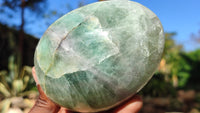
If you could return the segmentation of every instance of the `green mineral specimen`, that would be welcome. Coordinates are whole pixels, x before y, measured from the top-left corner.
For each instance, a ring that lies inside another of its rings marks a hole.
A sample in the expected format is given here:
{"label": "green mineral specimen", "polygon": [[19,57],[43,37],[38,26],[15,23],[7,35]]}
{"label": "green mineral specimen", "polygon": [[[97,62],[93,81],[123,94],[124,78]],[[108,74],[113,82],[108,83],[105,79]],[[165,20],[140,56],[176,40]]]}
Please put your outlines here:
{"label": "green mineral specimen", "polygon": [[164,38],[162,26],[157,16],[150,10],[138,3],[126,0],[115,0],[111,1],[107,1],[94,3],[75,10],[63,16],[50,26],[44,34],[39,43],[36,49],[34,59],[37,77],[42,88],[47,96],[56,103],[71,110],[81,112],[95,112],[109,109],[119,104],[132,96],[142,88],[152,76],[160,61],[164,45]]}

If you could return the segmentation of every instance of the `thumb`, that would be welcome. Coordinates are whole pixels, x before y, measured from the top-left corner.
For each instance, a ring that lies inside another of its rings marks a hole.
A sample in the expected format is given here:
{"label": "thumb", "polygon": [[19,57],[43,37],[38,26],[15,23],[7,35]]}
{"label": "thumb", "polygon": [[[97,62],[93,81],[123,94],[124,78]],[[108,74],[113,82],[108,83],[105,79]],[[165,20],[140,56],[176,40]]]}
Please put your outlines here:
{"label": "thumb", "polygon": [[35,71],[35,67],[33,67],[32,70],[32,74],[34,79],[36,83],[37,86],[39,84],[37,76]]}

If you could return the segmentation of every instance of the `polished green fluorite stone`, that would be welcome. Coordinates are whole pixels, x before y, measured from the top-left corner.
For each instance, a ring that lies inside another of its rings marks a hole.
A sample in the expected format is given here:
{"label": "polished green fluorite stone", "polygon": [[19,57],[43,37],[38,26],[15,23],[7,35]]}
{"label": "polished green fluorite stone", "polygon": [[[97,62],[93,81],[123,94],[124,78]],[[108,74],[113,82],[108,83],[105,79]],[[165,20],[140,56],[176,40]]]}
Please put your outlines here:
{"label": "polished green fluorite stone", "polygon": [[42,88],[47,96],[56,103],[74,111],[85,112],[94,112],[109,109],[119,104],[139,91],[147,82],[152,76],[160,61],[163,50],[164,43],[163,28],[157,16],[147,8],[137,3],[126,0],[115,0],[111,1],[107,1],[94,3],[75,10],[63,16],[50,26],[44,34],[39,43],[36,49],[34,58],[36,73]]}

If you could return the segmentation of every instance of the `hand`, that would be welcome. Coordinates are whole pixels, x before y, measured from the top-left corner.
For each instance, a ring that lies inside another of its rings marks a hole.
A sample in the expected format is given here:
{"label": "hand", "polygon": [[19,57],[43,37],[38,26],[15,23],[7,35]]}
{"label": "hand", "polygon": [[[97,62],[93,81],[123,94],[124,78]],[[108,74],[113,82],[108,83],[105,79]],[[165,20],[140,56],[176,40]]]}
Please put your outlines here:
{"label": "hand", "polygon": [[32,74],[37,86],[37,88],[39,92],[39,97],[36,101],[35,104],[29,112],[30,113],[56,113],[60,110],[60,106],[56,104],[47,97],[43,91],[40,85],[39,84],[35,71],[35,69],[33,66],[32,70]]}
{"label": "hand", "polygon": [[[35,72],[35,68],[33,66],[32,71],[33,77],[36,83],[39,93],[39,97],[36,102],[32,109],[31,109],[29,113],[74,113],[71,111],[67,110],[67,109],[62,107],[58,105],[52,101],[46,96],[38,82],[38,80]],[[139,112],[139,111],[142,107],[142,98],[136,95],[134,96],[125,102],[116,107],[112,109],[107,111],[99,112],[100,113],[135,113]]]}

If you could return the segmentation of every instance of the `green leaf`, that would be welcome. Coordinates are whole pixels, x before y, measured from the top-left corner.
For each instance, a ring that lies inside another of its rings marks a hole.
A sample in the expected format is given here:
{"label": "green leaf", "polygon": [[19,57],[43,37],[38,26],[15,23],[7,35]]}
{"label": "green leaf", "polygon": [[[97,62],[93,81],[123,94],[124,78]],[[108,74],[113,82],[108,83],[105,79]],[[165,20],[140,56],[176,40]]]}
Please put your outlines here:
{"label": "green leaf", "polygon": [[31,78],[27,75],[25,75],[23,79],[24,85],[23,86],[23,90],[25,90],[30,79]]}
{"label": "green leaf", "polygon": [[14,79],[16,73],[15,68],[16,66],[14,62],[15,58],[14,54],[13,56],[12,54],[9,58],[8,68],[9,70],[9,79],[8,77],[9,82],[12,82]]}
{"label": "green leaf", "polygon": [[2,93],[5,97],[9,97],[11,94],[10,93],[4,85],[4,83],[3,85],[0,81],[0,93]]}
{"label": "green leaf", "polygon": [[1,102],[0,103],[0,112],[3,113],[7,113],[10,107],[11,101],[10,99],[6,99]]}
{"label": "green leaf", "polygon": [[23,81],[19,79],[20,80],[14,80],[12,86],[13,84],[13,89],[15,94],[20,93],[18,92],[22,92],[23,88]]}
{"label": "green leaf", "polygon": [[8,77],[8,72],[6,70],[2,70],[1,72],[0,70],[0,81],[7,89],[7,90],[11,91],[10,90],[7,79],[5,78]]}

